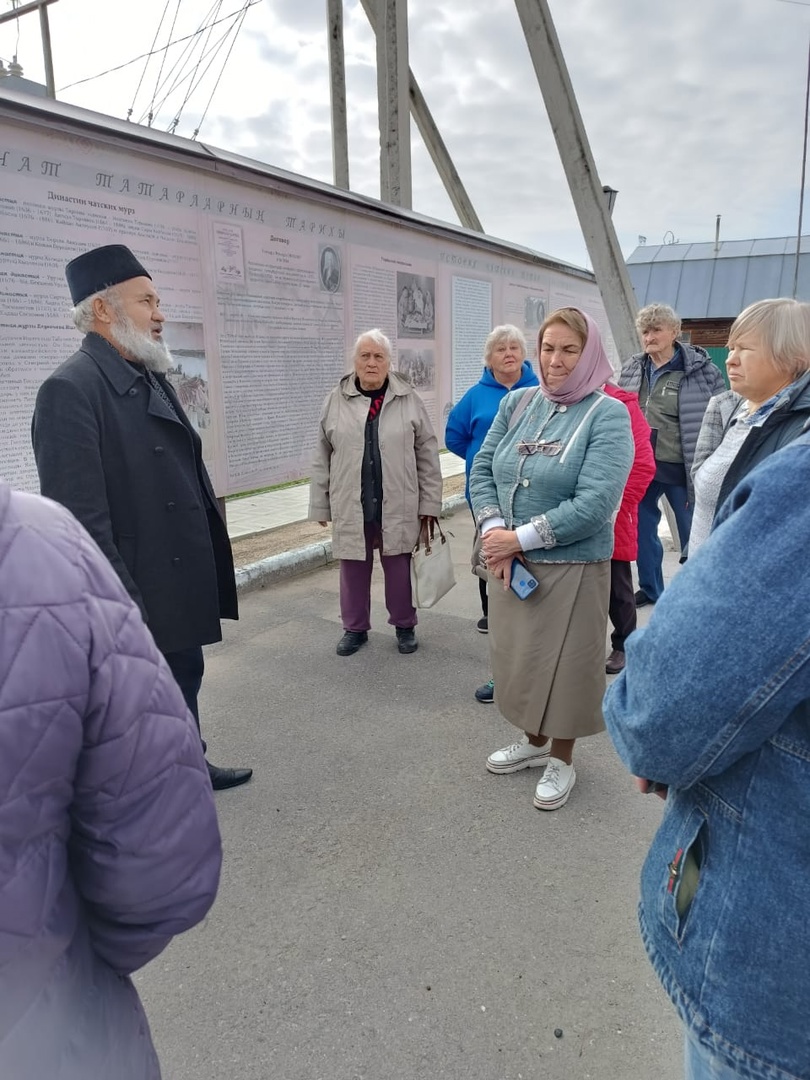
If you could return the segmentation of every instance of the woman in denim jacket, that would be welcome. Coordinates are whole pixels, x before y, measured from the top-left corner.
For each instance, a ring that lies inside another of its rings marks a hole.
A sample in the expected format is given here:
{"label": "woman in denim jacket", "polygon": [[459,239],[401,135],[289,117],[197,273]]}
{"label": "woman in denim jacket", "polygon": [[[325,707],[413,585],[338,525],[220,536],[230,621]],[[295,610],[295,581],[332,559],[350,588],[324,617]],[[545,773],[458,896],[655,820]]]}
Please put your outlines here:
{"label": "woman in denim jacket", "polygon": [[[576,779],[572,758],[575,740],[604,730],[601,707],[605,681],[604,651],[608,608],[614,519],[633,459],[634,447],[628,409],[601,389],[612,372],[595,322],[579,309],[564,308],[549,314],[538,334],[541,389],[507,393],[473,464],[470,477],[470,500],[482,534],[490,587],[491,655],[497,705],[505,718],[524,733],[524,739],[489,755],[486,765],[492,773],[509,773],[536,766],[545,769],[535,791],[534,806],[554,811],[567,801]],[[525,562],[539,584],[524,600],[508,589],[515,558]]]}
{"label": "woman in denim jacket", "polygon": [[806,569],[810,516],[810,436],[804,435],[752,471],[725,502],[712,535],[664,593],[647,627],[627,640],[627,667],[608,691],[604,704],[606,723],[620,756],[633,773],[669,787],[664,817],[641,872],[640,930],[653,966],[687,1027],[686,1074],[689,1080],[809,1080],[808,1003],[810,999],[810,582]]}

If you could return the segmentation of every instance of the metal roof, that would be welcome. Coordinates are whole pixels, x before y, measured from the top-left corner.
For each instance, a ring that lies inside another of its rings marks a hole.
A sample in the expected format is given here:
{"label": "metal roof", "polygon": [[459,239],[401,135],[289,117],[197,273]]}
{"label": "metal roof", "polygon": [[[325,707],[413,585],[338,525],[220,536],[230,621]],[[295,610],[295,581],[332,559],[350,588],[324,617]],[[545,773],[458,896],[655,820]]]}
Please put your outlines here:
{"label": "metal roof", "polygon": [[[718,243],[672,244],[656,246],[641,245],[627,258],[627,268],[640,306],[654,302],[668,303],[683,319],[734,318],[748,305],[759,299],[792,295],[796,257],[797,237],[789,237],[726,241]],[[802,235],[797,298],[810,301],[810,236]]]}

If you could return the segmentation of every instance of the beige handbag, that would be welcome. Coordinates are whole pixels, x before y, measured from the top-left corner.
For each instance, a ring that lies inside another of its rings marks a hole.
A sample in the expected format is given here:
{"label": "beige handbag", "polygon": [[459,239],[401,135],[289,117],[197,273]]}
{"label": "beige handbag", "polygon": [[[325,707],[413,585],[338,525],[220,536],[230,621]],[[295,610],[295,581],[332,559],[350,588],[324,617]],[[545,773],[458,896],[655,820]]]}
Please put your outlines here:
{"label": "beige handbag", "polygon": [[431,608],[456,584],[449,542],[437,520],[435,526],[438,531],[438,538],[431,524],[431,535],[423,546],[420,539],[413,550],[410,567],[413,603],[418,608]]}

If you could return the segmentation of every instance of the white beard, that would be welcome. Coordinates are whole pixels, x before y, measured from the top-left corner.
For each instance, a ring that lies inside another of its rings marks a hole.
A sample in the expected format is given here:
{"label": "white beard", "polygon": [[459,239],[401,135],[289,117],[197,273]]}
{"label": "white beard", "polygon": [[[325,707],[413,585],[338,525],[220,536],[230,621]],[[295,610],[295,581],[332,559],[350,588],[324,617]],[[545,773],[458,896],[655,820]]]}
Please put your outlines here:
{"label": "white beard", "polygon": [[114,343],[123,354],[153,371],[164,374],[173,366],[173,358],[163,339],[155,341],[150,334],[139,331],[127,315],[119,311],[115,324],[111,325],[109,333]]}

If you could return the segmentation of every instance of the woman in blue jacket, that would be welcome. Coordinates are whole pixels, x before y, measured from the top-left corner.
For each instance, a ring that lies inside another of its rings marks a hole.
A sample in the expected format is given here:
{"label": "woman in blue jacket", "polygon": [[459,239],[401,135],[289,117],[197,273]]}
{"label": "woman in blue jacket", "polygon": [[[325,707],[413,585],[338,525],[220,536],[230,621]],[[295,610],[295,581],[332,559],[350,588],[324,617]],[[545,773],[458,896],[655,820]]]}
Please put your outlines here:
{"label": "woman in blue jacket", "polygon": [[[445,434],[446,448],[465,460],[467,479],[465,494],[469,503],[469,477],[473,460],[490,428],[503,398],[510,390],[538,385],[538,378],[526,357],[526,341],[521,331],[515,325],[506,324],[494,327],[487,338],[484,347],[484,369],[479,382],[469,389],[451,411],[447,419]],[[488,633],[488,605],[486,583],[479,578],[479,586],[482,608],[482,617],[476,627],[482,633]]]}
{"label": "woman in blue jacket", "polygon": [[605,720],[619,755],[646,791],[652,781],[668,790],[665,812],[642,870],[640,916],[642,937],[653,967],[686,1026],[686,1080],[808,1080],[810,1073],[808,1022],[810,975],[810,581],[806,569],[810,516],[810,436],[804,435],[763,462],[740,483],[721,509],[713,533],[665,591],[646,628],[632,635],[626,645],[626,668],[610,688],[604,702]]}

